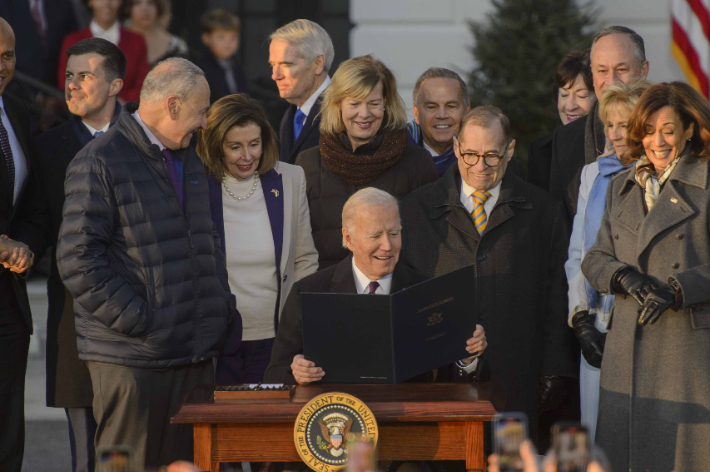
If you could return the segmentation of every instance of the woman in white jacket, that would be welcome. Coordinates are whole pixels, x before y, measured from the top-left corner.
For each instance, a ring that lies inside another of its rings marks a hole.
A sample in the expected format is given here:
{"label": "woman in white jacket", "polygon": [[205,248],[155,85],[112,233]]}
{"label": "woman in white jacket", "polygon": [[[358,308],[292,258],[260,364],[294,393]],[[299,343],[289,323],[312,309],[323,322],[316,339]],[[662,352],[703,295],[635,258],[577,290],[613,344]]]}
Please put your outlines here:
{"label": "woman in white jacket", "polygon": [[614,299],[613,295],[601,294],[591,287],[581,272],[581,263],[588,249],[594,244],[606,204],[606,192],[608,184],[613,177],[626,168],[618,159],[626,153],[626,124],[633,108],[638,99],[650,84],[644,80],[628,84],[622,83],[610,86],[604,91],[599,104],[599,115],[604,125],[607,138],[607,151],[595,162],[583,167],[576,214],[565,268],[568,281],[569,323],[580,343],[582,350],[580,373],[581,422],[588,428],[590,436],[594,437],[598,410],[600,369],[605,337]]}

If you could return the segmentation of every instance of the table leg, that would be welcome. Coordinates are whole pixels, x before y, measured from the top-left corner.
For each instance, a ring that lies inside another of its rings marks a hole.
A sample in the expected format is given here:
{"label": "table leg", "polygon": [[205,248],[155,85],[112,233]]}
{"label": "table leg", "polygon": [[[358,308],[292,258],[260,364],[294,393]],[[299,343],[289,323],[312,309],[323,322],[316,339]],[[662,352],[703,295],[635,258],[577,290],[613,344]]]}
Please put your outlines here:
{"label": "table leg", "polygon": [[471,470],[476,470],[485,471],[486,469],[484,457],[484,422],[466,422],[466,469]]}
{"label": "table leg", "polygon": [[219,462],[212,462],[212,424],[194,424],[194,461],[196,466],[202,471],[219,472]]}

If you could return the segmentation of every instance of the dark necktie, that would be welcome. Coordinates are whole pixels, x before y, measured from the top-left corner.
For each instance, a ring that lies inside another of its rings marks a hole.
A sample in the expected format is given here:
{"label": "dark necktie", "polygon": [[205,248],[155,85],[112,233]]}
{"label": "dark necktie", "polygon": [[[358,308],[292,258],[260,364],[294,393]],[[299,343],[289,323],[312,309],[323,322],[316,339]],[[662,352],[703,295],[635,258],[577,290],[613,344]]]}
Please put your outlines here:
{"label": "dark necktie", "polygon": [[[15,168],[12,150],[11,150],[8,133],[2,122],[1,115],[0,118],[0,148],[3,152],[6,164],[8,169],[10,190],[9,194],[10,194],[14,201]],[[4,109],[0,106],[0,115],[6,114]]]}
{"label": "dark necktie", "polygon": [[183,200],[182,183],[174,162],[174,158],[171,152],[168,148],[164,148],[161,152],[162,152],[166,166],[181,207],[183,207]]}
{"label": "dark necktie", "polygon": [[294,143],[298,138],[304,125],[304,120],[306,116],[299,108],[294,115],[293,129],[294,127]]}
{"label": "dark necktie", "polygon": [[373,281],[369,283],[368,288],[368,294],[373,295],[371,294],[375,294],[376,290],[380,287],[379,283],[375,281]]}

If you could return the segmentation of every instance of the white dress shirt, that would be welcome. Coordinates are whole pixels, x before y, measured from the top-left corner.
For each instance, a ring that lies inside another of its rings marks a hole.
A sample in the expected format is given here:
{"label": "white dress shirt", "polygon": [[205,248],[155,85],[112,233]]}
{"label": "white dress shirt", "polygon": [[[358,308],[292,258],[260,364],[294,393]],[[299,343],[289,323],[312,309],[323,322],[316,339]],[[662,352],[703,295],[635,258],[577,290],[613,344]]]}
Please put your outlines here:
{"label": "white dress shirt", "polygon": [[166,148],[148,128],[144,123],[140,117],[138,111],[136,111],[131,115],[138,123],[142,128],[146,134],[148,138],[151,143],[157,145],[161,151]]}
{"label": "white dress shirt", "polygon": [[330,76],[326,75],[325,79],[315,92],[304,102],[302,106],[297,109],[301,110],[305,114],[304,124],[312,108],[323,91],[330,85],[331,81]]}
{"label": "white dress shirt", "polygon": [[28,174],[28,166],[21,146],[6,112],[5,112],[3,99],[0,95],[0,118],[4,127],[7,131],[10,147],[12,152],[15,171],[14,191],[13,200],[13,205],[15,204],[18,198]]}
{"label": "white dress shirt", "polygon": [[93,37],[97,38],[101,38],[106,40],[114,44],[114,45],[118,45],[120,38],[120,31],[119,22],[117,21],[108,29],[104,29],[93,20],[92,20],[89,27]]}
{"label": "white dress shirt", "polygon": [[96,132],[100,131],[102,132],[106,132],[109,128],[110,122],[106,124],[103,128],[99,129],[96,129],[91,126],[85,122],[82,121],[82,124],[88,129],[92,136],[95,136]]}
{"label": "white dress shirt", "polygon": [[377,282],[380,286],[376,289],[375,294],[388,295],[390,293],[392,278],[392,273],[378,280],[371,280],[358,268],[353,257],[352,260],[353,273],[355,281],[356,289],[358,294],[369,294],[369,289],[368,287],[371,282]]}
{"label": "white dress shirt", "polygon": [[[474,206],[474,201],[471,195],[477,190],[466,183],[462,177],[461,184],[460,201],[467,210],[469,214],[473,212]],[[487,190],[490,196],[484,205],[484,209],[488,218],[497,201],[500,191],[502,180],[492,189]]]}
{"label": "white dress shirt", "polygon": [[422,139],[423,146],[432,156],[433,157],[437,157],[439,154],[432,148],[428,145],[424,139]]}

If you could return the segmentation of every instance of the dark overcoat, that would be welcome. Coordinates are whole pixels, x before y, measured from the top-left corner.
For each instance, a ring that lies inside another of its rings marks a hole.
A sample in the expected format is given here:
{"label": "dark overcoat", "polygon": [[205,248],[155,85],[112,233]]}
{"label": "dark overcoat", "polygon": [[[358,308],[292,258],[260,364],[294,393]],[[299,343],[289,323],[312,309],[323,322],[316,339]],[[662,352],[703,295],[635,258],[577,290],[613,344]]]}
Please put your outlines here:
{"label": "dark overcoat", "polygon": [[710,471],[710,371],[710,329],[699,327],[708,313],[710,269],[710,160],[686,156],[681,159],[664,185],[652,210],[645,215],[642,189],[635,179],[634,167],[612,179],[607,192],[607,205],[595,244],[589,251],[582,264],[583,273],[592,286],[602,292],[609,292],[613,274],[622,267],[631,266],[662,284],[674,277],[681,286],[684,302],[680,311],[667,310],[655,324],[641,327],[637,324],[639,306],[631,297],[617,296],[609,328],[602,365],[597,441],[610,458],[614,471]]}
{"label": "dark overcoat", "polygon": [[304,125],[297,139],[294,139],[293,123],[294,117],[298,107],[293,104],[289,106],[281,120],[279,129],[280,147],[280,160],[287,163],[293,164],[300,153],[319,144],[321,116],[320,110],[322,94],[314,104],[305,120]]}
{"label": "dark overcoat", "polygon": [[365,187],[373,187],[387,192],[400,200],[414,190],[437,179],[438,174],[430,153],[423,148],[408,141],[404,153],[397,163],[366,184],[356,185],[347,182],[331,170],[317,147],[312,148],[300,154],[295,162],[305,170],[307,185],[307,191],[314,242],[319,255],[319,268],[325,268],[342,261],[350,252],[342,246],[342,210],[345,203],[352,194]]}
{"label": "dark overcoat", "polygon": [[87,408],[92,406],[93,393],[90,376],[85,363],[79,360],[74,321],[73,299],[64,287],[58,272],[56,262],[56,242],[62,218],[62,209],[64,201],[64,178],[67,167],[76,154],[81,150],[82,145],[75,129],[77,123],[82,126],[77,118],[73,117],[70,121],[48,131],[34,139],[31,144],[32,155],[36,164],[33,179],[29,185],[29,197],[22,212],[28,215],[37,214],[44,216],[39,225],[22,219],[18,236],[39,258],[47,249],[51,249],[50,275],[47,281],[48,297],[46,371],[47,406],[69,408]]}
{"label": "dark overcoat", "polygon": [[503,178],[498,199],[489,217],[486,230],[479,236],[470,215],[460,201],[460,175],[458,166],[452,166],[440,179],[413,192],[402,203],[403,243],[400,261],[427,276],[437,276],[474,263],[476,278],[471,283],[471,301],[473,310],[486,332],[488,347],[483,357],[490,370],[491,380],[506,393],[504,411],[524,411],[529,417],[531,434],[536,433],[539,380],[541,375],[577,377],[577,367],[573,361],[570,331],[567,326],[567,288],[564,264],[567,254],[568,236],[562,207],[543,191],[521,180],[509,169]]}

